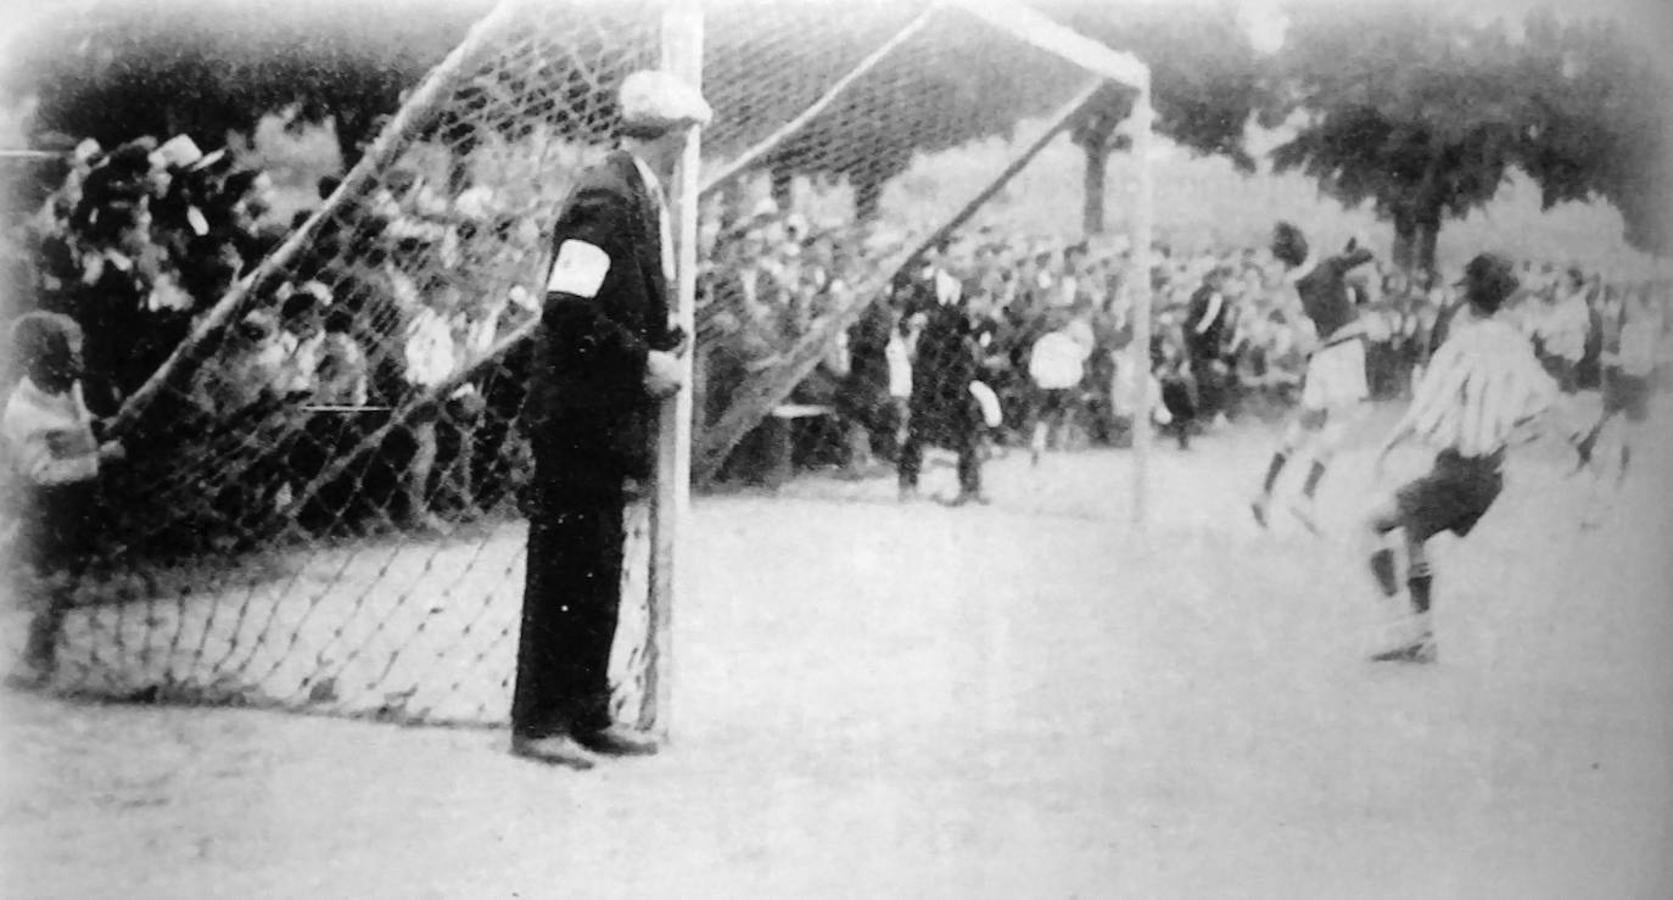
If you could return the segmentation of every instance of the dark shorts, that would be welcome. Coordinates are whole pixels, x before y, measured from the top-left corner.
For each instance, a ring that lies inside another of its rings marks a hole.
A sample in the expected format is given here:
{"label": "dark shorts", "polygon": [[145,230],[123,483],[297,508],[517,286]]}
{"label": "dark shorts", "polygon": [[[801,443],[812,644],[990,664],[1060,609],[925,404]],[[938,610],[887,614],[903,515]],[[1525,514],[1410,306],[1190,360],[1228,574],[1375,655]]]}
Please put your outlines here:
{"label": "dark shorts", "polygon": [[1577,363],[1555,356],[1540,354],[1539,358],[1543,367],[1556,383],[1560,391],[1565,394],[1572,394],[1579,388]]}
{"label": "dark shorts", "polygon": [[90,481],[25,489],[19,511],[20,526],[17,538],[17,560],[41,571],[79,570],[96,550],[99,525],[103,520],[96,481]]}
{"label": "dark shorts", "polygon": [[1077,393],[1076,389],[1044,389],[1036,388],[1035,409],[1036,421],[1048,419],[1066,414],[1073,406]]}
{"label": "dark shorts", "polygon": [[1487,457],[1464,457],[1448,449],[1438,455],[1429,473],[1402,486],[1395,495],[1403,523],[1412,537],[1422,541],[1448,529],[1460,537],[1466,537],[1503,490],[1503,452]]}
{"label": "dark shorts", "polygon": [[1652,392],[1652,384],[1649,377],[1627,375],[1612,369],[1606,371],[1602,383],[1603,415],[1621,413],[1629,422],[1644,422],[1648,417],[1649,398]]}

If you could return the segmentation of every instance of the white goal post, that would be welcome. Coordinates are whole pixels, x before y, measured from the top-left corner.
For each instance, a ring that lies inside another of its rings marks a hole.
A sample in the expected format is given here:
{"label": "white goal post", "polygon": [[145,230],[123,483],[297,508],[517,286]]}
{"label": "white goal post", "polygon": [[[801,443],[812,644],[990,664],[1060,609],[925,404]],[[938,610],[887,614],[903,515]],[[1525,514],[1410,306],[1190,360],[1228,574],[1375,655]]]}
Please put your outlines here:
{"label": "white goal post", "polygon": [[[1135,332],[1127,363],[1136,373],[1150,372],[1152,289],[1150,277],[1154,194],[1150,159],[1154,121],[1150,68],[1137,57],[1112,49],[1059,24],[1021,4],[986,0],[947,0],[958,7],[1032,45],[1138,91],[1132,111],[1134,141],[1132,149],[1138,161],[1128,283],[1133,289],[1131,314]],[[1134,523],[1142,526],[1147,520],[1147,478],[1151,433],[1145,376],[1134,380],[1139,400],[1134,406],[1132,451],[1134,455],[1131,516]]]}

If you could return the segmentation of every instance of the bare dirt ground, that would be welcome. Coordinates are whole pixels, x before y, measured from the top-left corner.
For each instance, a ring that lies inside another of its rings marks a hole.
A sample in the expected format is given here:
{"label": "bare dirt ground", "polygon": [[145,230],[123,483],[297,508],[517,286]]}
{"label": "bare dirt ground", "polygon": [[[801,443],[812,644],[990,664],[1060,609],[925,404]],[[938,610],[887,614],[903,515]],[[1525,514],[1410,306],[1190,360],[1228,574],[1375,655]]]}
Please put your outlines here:
{"label": "bare dirt ground", "polygon": [[[1152,462],[1152,526],[1141,534],[1127,524],[1130,453],[1104,450],[1050,455],[1037,470],[1012,456],[989,467],[993,506],[969,509],[894,504],[892,483],[803,479],[778,496],[702,500],[693,516],[694,593],[677,608],[672,743],[661,756],[574,774],[509,758],[503,730],[412,728],[267,712],[87,704],[1,694],[0,894],[9,897],[1429,897],[1663,898],[1673,894],[1673,519],[1669,429],[1661,427],[1614,516],[1595,532],[1576,528],[1581,486],[1560,476],[1560,456],[1535,446],[1513,461],[1507,495],[1467,542],[1439,541],[1437,607],[1442,659],[1435,668],[1379,668],[1360,661],[1363,637],[1379,616],[1351,533],[1369,483],[1367,450],[1351,452],[1325,486],[1326,539],[1291,524],[1260,534],[1242,505],[1271,448],[1271,434],[1251,429],[1207,436],[1189,454],[1159,447]],[[926,488],[950,489],[951,472],[935,469]]]}

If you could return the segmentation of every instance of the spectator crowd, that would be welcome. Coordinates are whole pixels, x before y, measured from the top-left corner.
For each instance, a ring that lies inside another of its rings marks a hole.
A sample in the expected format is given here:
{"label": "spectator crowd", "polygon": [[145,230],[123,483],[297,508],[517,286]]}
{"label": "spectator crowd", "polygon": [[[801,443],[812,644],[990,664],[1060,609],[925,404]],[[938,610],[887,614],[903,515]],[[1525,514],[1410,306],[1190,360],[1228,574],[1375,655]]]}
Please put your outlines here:
{"label": "spectator crowd", "polygon": [[[1265,247],[1214,247],[1182,253],[1159,241],[1152,249],[1150,371],[1130,372],[1134,292],[1129,282],[1130,250],[1122,238],[1071,242],[979,229],[933,246],[890,282],[878,266],[905,247],[904,237],[870,229],[815,230],[801,216],[767,207],[719,238],[700,279],[699,301],[710,327],[701,334],[712,361],[702,387],[710,422],[728,407],[731,393],[752,374],[782,361],[813,324],[857,301],[865,285],[882,285],[877,301],[838,340],[790,399],[830,409],[833,421],[798,434],[797,459],[862,474],[892,459],[905,434],[913,368],[949,366],[916,346],[929,313],[951,296],[963,311],[982,382],[997,396],[999,422],[987,430],[991,445],[1027,448],[1036,459],[1047,448],[1087,444],[1126,445],[1134,416],[1142,408],[1182,448],[1195,436],[1243,419],[1279,418],[1297,400],[1314,333],[1286,267]],[[1669,285],[1662,281],[1620,281],[1570,265],[1521,261],[1519,290],[1510,307],[1543,362],[1565,390],[1598,388],[1603,355],[1629,298],[1666,306]],[[1455,278],[1403,272],[1381,258],[1352,270],[1348,283],[1368,327],[1367,374],[1374,399],[1401,400],[1444,334],[1446,319],[1462,300]],[[745,477],[761,464],[740,466]]]}
{"label": "spectator crowd", "polygon": [[[818,359],[787,399],[819,414],[794,421],[793,460],[862,477],[893,470],[922,443],[968,448],[968,442],[912,433],[915,391],[963,366],[982,389],[955,393],[985,447],[1025,447],[1035,458],[1057,447],[1127,444],[1135,415],[1149,415],[1179,446],[1234,421],[1280,415],[1295,401],[1313,336],[1285,267],[1264,247],[1152,248],[1152,334],[1146,371],[1131,370],[1135,289],[1129,281],[1131,250],[1120,237],[1071,242],[983,227],[955,233],[892,273],[913,236],[875,224],[820,225],[766,203],[725,228],[706,220],[698,284],[696,409],[700,434],[747,396],[752,383],[800,360],[799,344],[819,330]],[[171,510],[177,532],[259,534],[267,521],[299,522],[313,534],[382,525],[441,532],[515,494],[521,458],[515,423],[526,379],[515,335],[538,316],[539,296],[528,269],[544,250],[535,210],[557,196],[511,198],[461,174],[398,165],[370,188],[339,199],[283,266],[263,277],[181,390],[165,393],[126,440],[115,481],[141,493],[172,481],[183,460],[216,460],[220,477],[194,517]],[[310,217],[279,217],[270,175],[180,137],[139,140],[107,150],[88,140],[67,157],[68,171],[33,215],[5,235],[10,255],[27,263],[13,310],[58,313],[80,326],[84,364],[79,388],[95,430],[151,378],[211,309]],[[1666,305],[1666,283],[1626,283],[1571,266],[1525,261],[1514,313],[1552,373],[1568,388],[1594,387],[1621,308],[1634,300]],[[1355,270],[1350,283],[1372,334],[1367,358],[1374,396],[1399,399],[1440,339],[1459,294],[1449,279],[1409,275],[1379,260]],[[720,478],[758,480],[772,463],[771,418],[737,445]],[[342,187],[330,177],[317,186],[321,203]],[[846,329],[826,327],[847,312]]]}
{"label": "spectator crowd", "polygon": [[[469,517],[507,493],[516,462],[502,457],[503,437],[521,399],[514,383],[477,364],[539,309],[532,290],[519,280],[541,240],[531,217],[485,186],[442,191],[413,168],[397,168],[379,184],[339,203],[284,265],[255,283],[251,273],[311,216],[305,209],[287,220],[275,214],[272,177],[223,151],[205,154],[185,135],[166,141],[143,137],[108,151],[87,140],[68,157],[68,172],[32,216],[6,233],[10,255],[26,263],[13,289],[27,297],[11,306],[65,315],[85,334],[82,391],[95,424],[105,422],[148,381],[237,283],[249,280],[249,292],[230,325],[203,344],[209,355],[184,382],[158,394],[126,440],[132,451],[110,488],[152,492],[183,464],[213,459],[218,468],[214,488],[155,513],[173,520],[156,538],[185,545],[201,534],[259,536],[287,517],[318,531],[359,530],[390,521],[409,528],[446,531],[448,518]],[[361,461],[336,476],[326,470],[347,454]],[[339,188],[336,178],[318,183],[320,202]]]}

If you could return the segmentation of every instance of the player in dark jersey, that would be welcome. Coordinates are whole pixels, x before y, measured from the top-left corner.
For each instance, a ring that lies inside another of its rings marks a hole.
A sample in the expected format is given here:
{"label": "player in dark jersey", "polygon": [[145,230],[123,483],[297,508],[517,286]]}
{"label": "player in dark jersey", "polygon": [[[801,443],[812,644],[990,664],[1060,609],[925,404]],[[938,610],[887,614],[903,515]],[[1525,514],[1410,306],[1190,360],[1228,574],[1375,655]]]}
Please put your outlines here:
{"label": "player in dark jersey", "polygon": [[1294,282],[1304,312],[1314,325],[1317,342],[1307,364],[1299,413],[1286,428],[1281,447],[1274,453],[1259,493],[1250,507],[1258,524],[1266,528],[1275,485],[1289,460],[1305,450],[1313,459],[1295,512],[1310,529],[1317,531],[1312,510],[1316,490],[1352,422],[1357,418],[1369,396],[1365,365],[1365,329],[1347,279],[1352,270],[1372,260],[1372,252],[1351,239],[1341,253],[1308,265],[1311,259],[1306,238],[1296,226],[1281,221],[1275,226],[1271,250],[1292,275],[1300,275]]}

